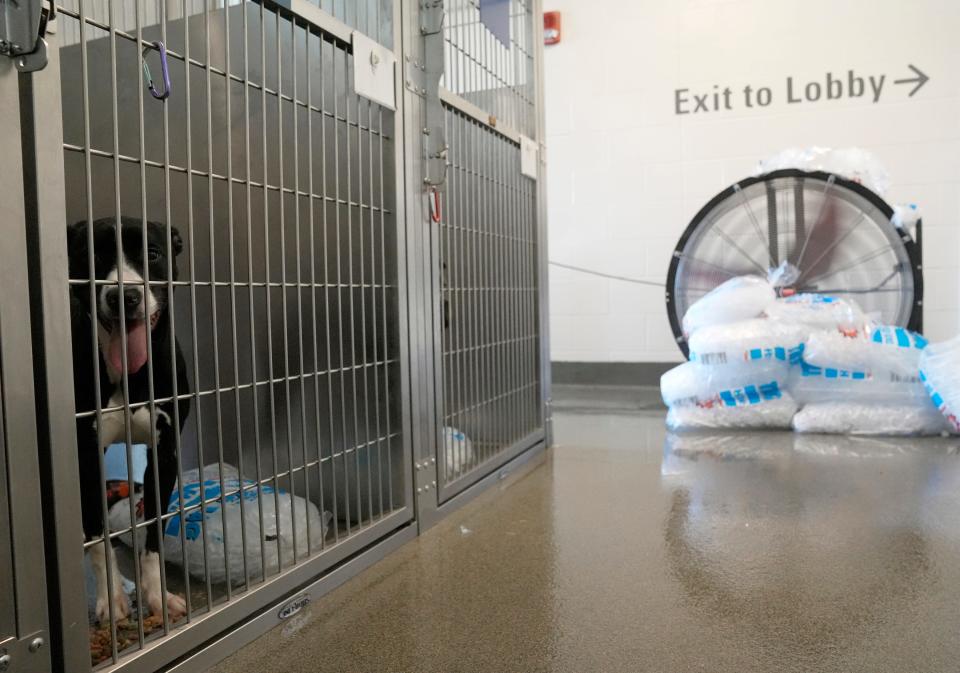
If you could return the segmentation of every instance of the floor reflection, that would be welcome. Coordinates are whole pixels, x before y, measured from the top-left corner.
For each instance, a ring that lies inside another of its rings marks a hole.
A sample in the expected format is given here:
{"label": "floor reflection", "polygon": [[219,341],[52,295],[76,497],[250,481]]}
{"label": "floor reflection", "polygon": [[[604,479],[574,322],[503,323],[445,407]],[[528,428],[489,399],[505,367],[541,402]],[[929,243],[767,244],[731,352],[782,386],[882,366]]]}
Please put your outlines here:
{"label": "floor reflection", "polygon": [[670,502],[662,533],[671,572],[690,608],[708,623],[722,623],[734,638],[763,645],[758,651],[768,662],[801,661],[811,668],[851,655],[861,656],[864,643],[893,624],[906,625],[913,619],[922,628],[925,605],[953,572],[953,549],[945,548],[940,537],[945,521],[957,523],[958,439],[954,438],[915,439],[755,433],[669,434],[666,439],[660,474]]}
{"label": "floor reflection", "polygon": [[572,673],[633,671],[739,673],[956,671],[960,648],[960,466],[956,440],[887,440],[835,437],[799,437],[789,433],[665,434],[663,413],[578,413],[555,414],[556,446],[547,464],[500,492],[480,499],[313,606],[305,620],[253,643],[215,670],[351,671]]}

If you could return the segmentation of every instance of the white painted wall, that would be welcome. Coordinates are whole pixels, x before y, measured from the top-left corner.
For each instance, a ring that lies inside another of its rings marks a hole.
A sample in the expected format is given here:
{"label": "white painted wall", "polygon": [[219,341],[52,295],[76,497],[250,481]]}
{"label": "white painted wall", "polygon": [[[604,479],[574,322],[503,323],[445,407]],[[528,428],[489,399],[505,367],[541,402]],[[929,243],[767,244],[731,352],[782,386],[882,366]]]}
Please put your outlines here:
{"label": "white painted wall", "polygon": [[[914,201],[924,209],[927,296],[926,331],[934,339],[950,337],[960,329],[958,257],[960,246],[960,4],[957,0],[633,0],[546,0],[545,9],[562,11],[563,42],[546,49],[547,131],[549,178],[550,259],[663,283],[672,249],[691,217],[716,193],[751,172],[759,160],[790,146],[863,147],[878,155],[892,178],[889,202]],[[551,268],[552,355],[555,361],[669,361],[681,359],[667,322],[662,289],[642,287]],[[861,98],[789,105],[784,101],[786,76],[804,82],[853,69],[860,75],[887,75],[879,103]],[[675,88],[711,91],[714,84],[732,87],[736,110],[676,116]],[[766,108],[744,109],[739,103],[746,84],[772,87],[775,100]],[[907,63],[918,65],[932,79],[911,99],[908,85],[893,85],[891,80],[911,76]]]}

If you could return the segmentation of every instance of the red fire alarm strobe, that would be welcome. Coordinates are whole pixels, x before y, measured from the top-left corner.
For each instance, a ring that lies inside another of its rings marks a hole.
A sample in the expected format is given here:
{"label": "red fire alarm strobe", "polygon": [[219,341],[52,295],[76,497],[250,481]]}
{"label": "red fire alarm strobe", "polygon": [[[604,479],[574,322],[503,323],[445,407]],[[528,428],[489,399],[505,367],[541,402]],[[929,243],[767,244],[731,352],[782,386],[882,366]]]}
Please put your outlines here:
{"label": "red fire alarm strobe", "polygon": [[553,45],[559,43],[561,39],[561,15],[559,11],[544,12],[544,45]]}

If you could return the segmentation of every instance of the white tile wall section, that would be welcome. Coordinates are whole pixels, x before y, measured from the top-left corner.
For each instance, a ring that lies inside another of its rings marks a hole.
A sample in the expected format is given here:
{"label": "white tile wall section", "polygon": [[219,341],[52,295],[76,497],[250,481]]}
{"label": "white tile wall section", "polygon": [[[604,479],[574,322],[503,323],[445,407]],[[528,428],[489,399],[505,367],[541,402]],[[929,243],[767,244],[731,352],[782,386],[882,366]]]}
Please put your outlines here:
{"label": "white tile wall section", "polygon": [[[773,2],[766,0],[662,0],[658,2],[624,2],[620,0],[546,0],[545,9],[562,12],[563,42],[546,50],[547,140],[549,155],[550,252],[552,260],[655,282],[664,283],[672,249],[693,215],[716,193],[752,172],[758,161],[784,148],[797,146],[864,147],[880,158],[891,176],[890,203],[913,201],[922,207],[925,222],[926,332],[934,339],[946,338],[960,331],[960,44],[960,3],[955,0],[876,0],[866,5],[860,0],[820,0]],[[672,361],[681,359],[666,319],[663,289],[603,279],[554,268],[551,273],[552,356],[557,361]],[[851,69],[856,77],[885,76],[878,103],[870,95],[809,103],[786,103],[786,77],[797,83],[824,81],[827,71],[847,81]],[[709,92],[731,86],[733,110],[675,115],[675,89]],[[743,107],[743,86],[770,87],[775,98],[768,107]],[[914,97],[908,97],[909,85],[895,85],[892,80],[911,77],[908,64],[916,65],[932,78]]]}
{"label": "white tile wall section", "polygon": [[587,316],[602,316],[610,313],[609,296],[606,291],[605,280],[601,278],[591,277],[584,279],[579,278],[575,272],[565,269],[557,269],[552,273],[551,282],[551,287],[557,290],[551,297],[550,311],[552,315]]}

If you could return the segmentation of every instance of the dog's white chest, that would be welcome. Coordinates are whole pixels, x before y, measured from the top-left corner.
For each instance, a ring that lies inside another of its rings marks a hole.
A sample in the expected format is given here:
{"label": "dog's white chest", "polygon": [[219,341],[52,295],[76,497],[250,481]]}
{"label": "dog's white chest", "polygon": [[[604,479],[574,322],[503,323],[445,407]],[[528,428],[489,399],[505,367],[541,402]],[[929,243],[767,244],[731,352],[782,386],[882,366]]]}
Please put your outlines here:
{"label": "dog's white chest", "polygon": [[[122,391],[115,390],[108,403],[109,410],[105,410],[101,416],[102,421],[99,430],[99,439],[101,448],[111,444],[126,441],[126,430]],[[151,424],[150,407],[144,406],[133,411],[130,418],[131,443],[152,445],[156,421],[159,416],[168,416],[158,408]]]}

